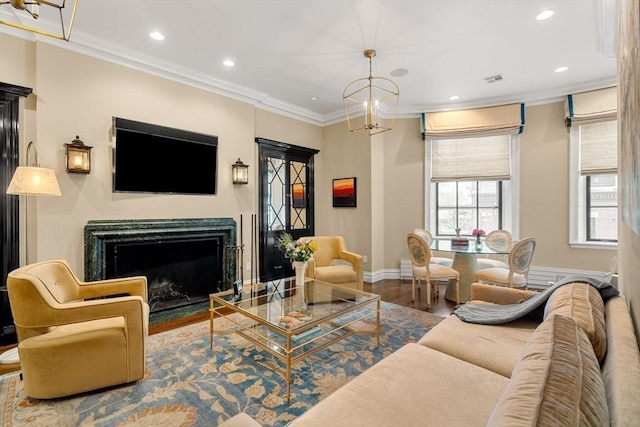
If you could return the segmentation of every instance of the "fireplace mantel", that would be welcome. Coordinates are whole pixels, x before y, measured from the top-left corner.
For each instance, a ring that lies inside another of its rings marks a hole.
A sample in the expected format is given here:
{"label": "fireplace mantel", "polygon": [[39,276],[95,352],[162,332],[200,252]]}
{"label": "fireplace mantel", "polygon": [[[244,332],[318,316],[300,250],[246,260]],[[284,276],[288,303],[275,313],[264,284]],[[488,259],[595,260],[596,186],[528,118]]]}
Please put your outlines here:
{"label": "fireplace mantel", "polygon": [[188,219],[135,219],[113,220],[90,220],[84,228],[84,268],[86,281],[93,281],[106,279],[106,269],[105,250],[107,245],[120,243],[165,241],[188,238],[221,237],[225,249],[223,263],[223,286],[225,290],[233,287],[236,269],[235,247],[236,243],[236,221],[232,218],[192,218]]}

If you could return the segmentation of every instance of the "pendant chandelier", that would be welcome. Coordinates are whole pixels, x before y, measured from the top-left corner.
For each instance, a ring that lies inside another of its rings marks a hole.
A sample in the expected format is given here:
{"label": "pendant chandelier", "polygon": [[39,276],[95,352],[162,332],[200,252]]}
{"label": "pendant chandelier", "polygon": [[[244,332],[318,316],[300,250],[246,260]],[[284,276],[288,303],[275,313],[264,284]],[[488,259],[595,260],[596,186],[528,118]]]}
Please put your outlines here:
{"label": "pendant chandelier", "polygon": [[[75,17],[77,5],[79,0],[72,0],[68,2],[73,5],[68,8],[70,16],[68,26],[65,28],[65,17],[63,14],[66,4],[66,0],[57,0],[53,1],[41,0],[0,0],[0,6],[9,5],[13,7],[14,11],[13,20],[7,19],[0,14],[0,24],[2,24],[61,40],[69,41]],[[60,32],[54,32],[49,30],[45,22],[40,23],[38,19],[40,16],[40,6],[44,6],[46,10],[56,10],[59,17]],[[0,8],[0,11],[4,9],[10,10],[6,8]],[[32,22],[32,24],[27,24],[24,22]]]}
{"label": "pendant chandelier", "polygon": [[391,130],[396,116],[399,98],[399,88],[392,80],[382,77],[372,77],[372,59],[376,54],[376,50],[364,50],[364,56],[369,59],[369,76],[355,80],[346,87],[343,94],[344,109],[348,126],[351,132],[365,134],[370,136]]}

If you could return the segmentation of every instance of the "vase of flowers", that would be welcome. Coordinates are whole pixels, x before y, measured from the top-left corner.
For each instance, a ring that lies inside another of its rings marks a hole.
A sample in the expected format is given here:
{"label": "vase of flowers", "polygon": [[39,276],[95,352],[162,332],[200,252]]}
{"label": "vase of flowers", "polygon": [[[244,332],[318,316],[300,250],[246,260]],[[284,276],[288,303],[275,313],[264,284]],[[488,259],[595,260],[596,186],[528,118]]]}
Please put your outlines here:
{"label": "vase of flowers", "polygon": [[317,244],[315,241],[302,237],[296,240],[295,241],[289,233],[284,233],[278,240],[277,247],[284,252],[285,256],[290,259],[295,270],[296,286],[302,286],[304,283],[304,276],[307,266],[307,262],[313,255],[313,254],[317,249]]}
{"label": "vase of flowers", "polygon": [[473,229],[472,232],[472,236],[474,236],[475,240],[475,246],[476,250],[481,250],[482,248],[482,242],[481,238],[486,234],[484,230],[480,229]]}

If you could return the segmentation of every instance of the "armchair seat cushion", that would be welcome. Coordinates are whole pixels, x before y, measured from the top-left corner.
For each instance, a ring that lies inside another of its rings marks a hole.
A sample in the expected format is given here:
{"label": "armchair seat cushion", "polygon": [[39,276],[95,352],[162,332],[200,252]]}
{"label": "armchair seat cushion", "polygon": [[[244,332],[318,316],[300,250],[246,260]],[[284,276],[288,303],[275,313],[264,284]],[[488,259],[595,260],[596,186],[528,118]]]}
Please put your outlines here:
{"label": "armchair seat cushion", "polygon": [[[30,397],[42,399],[61,397],[128,382],[127,361],[127,353],[125,323],[123,316],[59,326],[52,329],[51,332],[26,339],[19,344],[19,350],[25,390]],[[76,373],[83,372],[92,378],[86,378]],[[69,360],[69,354],[74,354],[74,361]],[[96,360],[101,360],[99,367],[94,364]],[[65,381],[57,381],[56,378],[65,378]],[[106,359],[103,354],[110,354]]]}
{"label": "armchair seat cushion", "polygon": [[350,283],[355,283],[357,280],[357,274],[350,266],[340,265],[331,265],[333,266],[316,267],[315,278],[319,280],[335,284]]}

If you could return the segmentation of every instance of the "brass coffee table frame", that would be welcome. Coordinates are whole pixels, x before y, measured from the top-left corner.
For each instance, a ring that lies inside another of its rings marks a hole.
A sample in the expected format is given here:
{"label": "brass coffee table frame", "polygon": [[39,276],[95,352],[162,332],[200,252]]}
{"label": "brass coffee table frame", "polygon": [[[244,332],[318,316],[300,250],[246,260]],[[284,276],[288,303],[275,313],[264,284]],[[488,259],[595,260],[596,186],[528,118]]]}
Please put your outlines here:
{"label": "brass coffee table frame", "polygon": [[[291,369],[293,364],[354,334],[377,334],[377,345],[380,345],[380,295],[343,288],[323,282],[308,279],[304,286],[315,286],[326,291],[338,292],[339,298],[308,305],[304,290],[297,287],[292,279],[282,279],[285,283],[284,289],[279,289],[279,285],[271,286],[260,283],[246,287],[241,299],[237,299],[232,289],[210,295],[210,347],[213,348],[213,333],[237,333],[286,364],[287,404],[289,404],[291,387]],[[282,307],[296,308],[287,313],[301,313],[305,306],[311,318],[303,320],[296,326],[287,328],[285,324],[276,320],[282,316],[274,317],[270,310],[281,310],[283,316],[287,314]],[[358,330],[353,328],[355,324],[375,315],[375,327],[371,330]],[[215,316],[222,316],[232,323],[233,329],[215,330],[214,321]],[[320,332],[297,339],[296,336],[321,326]],[[343,323],[335,320],[351,313],[349,320]],[[240,313],[240,318],[233,318],[232,313]]]}

